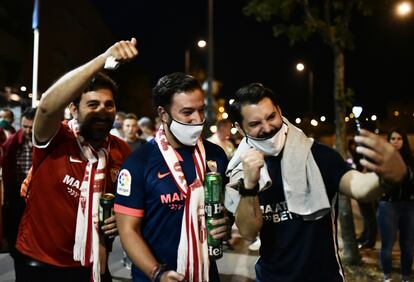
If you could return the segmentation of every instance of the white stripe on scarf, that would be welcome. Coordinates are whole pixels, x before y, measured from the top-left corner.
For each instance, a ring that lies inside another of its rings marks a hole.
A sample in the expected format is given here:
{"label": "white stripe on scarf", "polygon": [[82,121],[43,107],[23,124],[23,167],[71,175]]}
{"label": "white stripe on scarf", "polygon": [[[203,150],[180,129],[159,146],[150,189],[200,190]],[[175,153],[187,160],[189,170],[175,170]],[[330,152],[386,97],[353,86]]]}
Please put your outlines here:
{"label": "white stripe on scarf", "polygon": [[[80,189],[81,191],[79,200],[76,224],[75,242],[73,250],[73,257],[75,261],[80,261],[83,266],[89,266],[92,262],[92,281],[100,282],[100,269],[99,246],[99,230],[98,213],[99,203],[105,183],[107,160],[109,149],[102,148],[96,151],[79,135],[79,128],[76,120],[72,119],[68,124],[75,136],[79,147],[83,155],[88,161]],[[88,242],[88,231],[91,232],[92,238],[91,242]],[[90,253],[86,253],[87,244],[91,244]],[[92,192],[92,203],[90,203],[90,195]],[[89,218],[92,217],[91,225],[89,225]],[[85,260],[89,257],[89,261]]]}
{"label": "white stripe on scarf", "polygon": [[181,229],[181,234],[177,256],[177,272],[183,274],[188,281],[197,282],[209,281],[209,262],[207,242],[207,235],[204,210],[204,191],[203,182],[206,170],[205,165],[206,156],[204,147],[201,139],[199,139],[194,151],[193,156],[197,177],[189,187],[186,181],[181,166],[177,170],[178,159],[175,151],[169,143],[162,125],[161,125],[156,135],[155,139],[177,186],[186,198]]}

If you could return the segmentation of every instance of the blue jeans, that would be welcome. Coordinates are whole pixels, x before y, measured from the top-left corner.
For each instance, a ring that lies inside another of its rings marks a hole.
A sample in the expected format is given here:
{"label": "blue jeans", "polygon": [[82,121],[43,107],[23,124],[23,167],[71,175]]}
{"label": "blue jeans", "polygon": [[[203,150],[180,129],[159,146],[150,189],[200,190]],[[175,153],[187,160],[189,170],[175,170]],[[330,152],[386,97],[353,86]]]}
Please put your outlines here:
{"label": "blue jeans", "polygon": [[394,202],[380,201],[378,208],[378,222],[381,238],[381,245],[380,258],[382,267],[384,274],[390,274],[392,267],[392,257],[391,257],[393,246],[397,237],[397,233],[399,230],[399,241],[401,253],[401,274],[405,276],[410,275],[413,261],[414,229],[414,202]]}

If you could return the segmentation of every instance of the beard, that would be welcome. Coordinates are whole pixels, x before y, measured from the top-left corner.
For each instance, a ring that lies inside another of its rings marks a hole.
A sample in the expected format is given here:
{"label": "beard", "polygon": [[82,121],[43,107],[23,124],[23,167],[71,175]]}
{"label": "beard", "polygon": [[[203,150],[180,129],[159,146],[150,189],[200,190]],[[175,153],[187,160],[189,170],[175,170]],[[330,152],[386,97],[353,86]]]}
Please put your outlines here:
{"label": "beard", "polygon": [[113,124],[114,120],[110,118],[105,118],[93,117],[95,118],[88,119],[84,121],[80,124],[80,133],[87,141],[98,142],[102,141],[108,136]]}
{"label": "beard", "polygon": [[281,128],[277,129],[276,129],[270,132],[261,134],[255,138],[262,139],[267,139],[273,137],[280,129]]}

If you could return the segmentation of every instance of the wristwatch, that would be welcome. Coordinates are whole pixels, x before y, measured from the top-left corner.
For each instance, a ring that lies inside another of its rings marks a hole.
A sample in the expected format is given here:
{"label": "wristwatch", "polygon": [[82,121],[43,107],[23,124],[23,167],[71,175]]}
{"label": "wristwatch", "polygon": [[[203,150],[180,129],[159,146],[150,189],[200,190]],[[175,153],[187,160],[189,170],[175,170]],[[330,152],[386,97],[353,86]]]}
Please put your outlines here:
{"label": "wristwatch", "polygon": [[259,191],[259,183],[257,183],[255,187],[252,189],[246,189],[244,185],[244,179],[242,178],[241,177],[238,181],[238,189],[239,193],[242,197],[251,196],[257,196]]}

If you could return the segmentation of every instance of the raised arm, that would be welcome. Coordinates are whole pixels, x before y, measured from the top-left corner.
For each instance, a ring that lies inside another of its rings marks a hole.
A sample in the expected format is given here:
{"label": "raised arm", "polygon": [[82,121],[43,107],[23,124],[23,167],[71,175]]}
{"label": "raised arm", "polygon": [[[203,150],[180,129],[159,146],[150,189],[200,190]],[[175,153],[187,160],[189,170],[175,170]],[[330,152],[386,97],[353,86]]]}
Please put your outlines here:
{"label": "raised arm", "polygon": [[138,54],[136,47],[136,39],[134,37],[129,41],[121,41],[116,43],[103,53],[85,64],[71,71],[63,76],[44,93],[39,104],[37,113],[34,120],[34,136],[37,142],[42,143],[48,142],[53,136],[59,128],[65,107],[71,102],[81,95],[82,88],[91,80],[94,75],[103,69],[106,59],[112,56],[120,63],[129,61],[135,58]]}
{"label": "raised arm", "polygon": [[341,178],[340,185],[340,191],[344,194],[357,200],[368,201],[377,198],[382,193],[380,185],[380,178],[389,183],[399,183],[403,181],[407,174],[407,168],[400,154],[394,147],[379,136],[366,130],[362,130],[360,136],[355,136],[355,141],[364,146],[357,146],[357,152],[367,157],[360,160],[361,165],[365,166],[371,172],[365,174],[355,171],[349,171]]}

